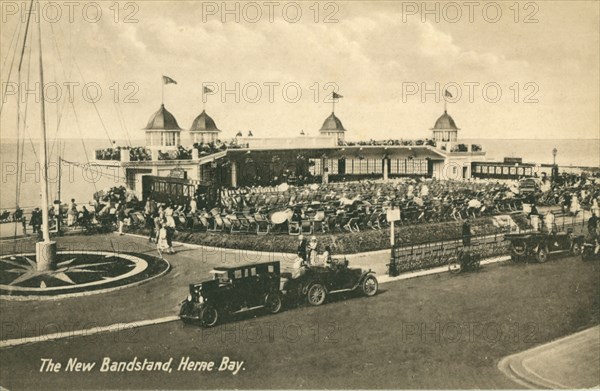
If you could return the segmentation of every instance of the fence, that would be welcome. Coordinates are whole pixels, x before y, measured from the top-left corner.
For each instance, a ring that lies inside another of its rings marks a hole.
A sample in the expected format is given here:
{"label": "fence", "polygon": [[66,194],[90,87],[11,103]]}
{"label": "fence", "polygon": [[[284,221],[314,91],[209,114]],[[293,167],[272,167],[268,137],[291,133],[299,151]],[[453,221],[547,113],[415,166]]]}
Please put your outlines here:
{"label": "fence", "polygon": [[[393,267],[390,266],[389,275],[421,269],[426,269],[446,265],[449,259],[455,256],[458,251],[464,249],[461,238],[439,243],[432,243],[392,248],[391,253]],[[486,258],[508,254],[510,249],[510,243],[504,240],[504,234],[509,232],[499,232],[491,235],[472,237],[469,249],[473,252],[480,254],[482,258]],[[570,230],[575,234],[587,234],[587,219],[592,215],[588,212],[583,211],[576,216],[559,215],[555,218],[554,227],[554,232],[564,232]],[[533,232],[537,231],[550,232],[544,223],[544,219],[539,219],[536,230],[531,226],[527,229],[521,229],[516,232]]]}
{"label": "fence", "polygon": [[[439,243],[429,243],[425,244],[392,248],[392,257],[396,265],[396,272],[398,273],[411,271],[421,269],[426,269],[446,265],[449,259],[456,256],[457,251],[464,248],[461,238],[450,241],[446,241]],[[470,250],[479,254],[484,258],[507,254],[509,249],[509,243],[504,240],[504,233],[496,233],[496,234],[471,238]]]}

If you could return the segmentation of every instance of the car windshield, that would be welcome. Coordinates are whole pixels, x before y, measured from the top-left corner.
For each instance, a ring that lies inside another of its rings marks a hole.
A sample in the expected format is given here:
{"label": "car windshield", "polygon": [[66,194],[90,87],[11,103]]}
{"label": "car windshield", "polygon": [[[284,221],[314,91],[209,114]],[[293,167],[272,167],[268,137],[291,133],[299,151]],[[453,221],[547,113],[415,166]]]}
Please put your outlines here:
{"label": "car windshield", "polygon": [[228,275],[226,271],[214,270],[213,270],[209,273],[213,274],[213,280],[218,280],[220,284],[224,284],[229,282],[229,280]]}

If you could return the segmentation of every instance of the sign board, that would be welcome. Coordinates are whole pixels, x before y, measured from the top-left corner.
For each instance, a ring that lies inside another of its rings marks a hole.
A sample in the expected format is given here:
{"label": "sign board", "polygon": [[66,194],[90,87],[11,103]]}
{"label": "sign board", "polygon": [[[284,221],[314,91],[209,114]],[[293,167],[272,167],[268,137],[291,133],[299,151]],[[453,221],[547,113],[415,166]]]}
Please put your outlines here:
{"label": "sign board", "polygon": [[400,209],[388,209],[386,213],[387,221],[390,222],[395,221],[399,221],[400,219]]}
{"label": "sign board", "polygon": [[174,169],[172,169],[169,174],[169,177],[174,178],[182,179],[186,179],[187,176],[187,172],[185,170],[178,168]]}

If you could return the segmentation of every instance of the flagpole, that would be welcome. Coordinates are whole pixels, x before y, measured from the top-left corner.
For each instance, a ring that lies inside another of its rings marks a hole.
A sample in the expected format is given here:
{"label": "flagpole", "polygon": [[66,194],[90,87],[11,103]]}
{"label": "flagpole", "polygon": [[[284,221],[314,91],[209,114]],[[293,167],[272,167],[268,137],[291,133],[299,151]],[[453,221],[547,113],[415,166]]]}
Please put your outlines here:
{"label": "flagpole", "polygon": [[332,113],[336,112],[335,111],[335,97],[332,92]]}
{"label": "flagpole", "polygon": [[205,95],[203,90],[202,95],[203,111],[205,111]]}
{"label": "flagpole", "polygon": [[164,75],[161,79],[161,104],[164,105],[164,84],[165,86],[164,79]]}

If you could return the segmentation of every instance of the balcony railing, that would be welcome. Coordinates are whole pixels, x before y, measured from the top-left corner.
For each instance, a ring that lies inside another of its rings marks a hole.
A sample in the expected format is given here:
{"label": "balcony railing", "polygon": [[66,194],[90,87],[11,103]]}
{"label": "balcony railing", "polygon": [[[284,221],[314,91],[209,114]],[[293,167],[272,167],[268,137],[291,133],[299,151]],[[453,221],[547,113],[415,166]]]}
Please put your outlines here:
{"label": "balcony railing", "polygon": [[339,146],[431,146],[436,147],[436,141],[431,139],[418,139],[414,140],[392,139],[387,140],[379,140],[357,141],[343,141],[341,139],[338,143]]}
{"label": "balcony railing", "polygon": [[208,143],[195,143],[192,148],[186,148],[178,145],[177,149],[165,151],[157,150],[152,150],[146,147],[122,147],[118,146],[113,148],[100,149],[95,151],[95,156],[97,161],[118,161],[122,162],[133,161],[150,161],[157,160],[161,161],[172,160],[192,160],[207,156],[230,149],[248,148],[248,144],[241,144],[234,142],[225,143],[219,141]]}

